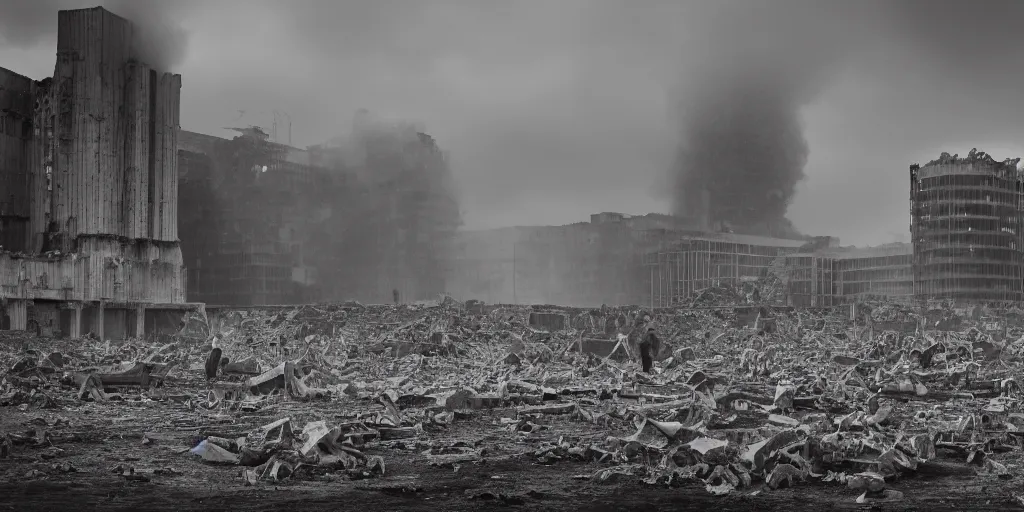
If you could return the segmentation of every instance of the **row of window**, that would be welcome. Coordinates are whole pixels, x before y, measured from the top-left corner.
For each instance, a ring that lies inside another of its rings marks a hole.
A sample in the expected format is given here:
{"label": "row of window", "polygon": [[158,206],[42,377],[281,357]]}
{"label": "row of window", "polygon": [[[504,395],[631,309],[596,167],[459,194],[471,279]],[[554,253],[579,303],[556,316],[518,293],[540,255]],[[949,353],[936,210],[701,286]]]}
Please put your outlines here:
{"label": "row of window", "polygon": [[927,187],[969,187],[973,186],[982,187],[993,187],[1004,188],[1010,190],[1020,189],[1020,182],[1015,180],[1001,178],[990,175],[966,174],[953,174],[922,178],[920,181],[921,190]]}
{"label": "row of window", "polygon": [[914,201],[919,203],[933,201],[946,202],[944,201],[963,202],[969,201],[976,202],[1011,204],[1018,204],[1021,200],[1021,193],[1014,191],[1002,191],[990,189],[929,189],[919,191],[913,196]]}

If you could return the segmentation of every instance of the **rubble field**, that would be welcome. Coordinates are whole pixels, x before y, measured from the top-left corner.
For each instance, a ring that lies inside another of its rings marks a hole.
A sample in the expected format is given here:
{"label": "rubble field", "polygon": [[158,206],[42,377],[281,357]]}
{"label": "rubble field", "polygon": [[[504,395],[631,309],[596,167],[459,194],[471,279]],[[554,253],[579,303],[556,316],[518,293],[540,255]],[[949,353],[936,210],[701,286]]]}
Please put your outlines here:
{"label": "rubble field", "polygon": [[[0,331],[0,496],[0,509],[200,510],[217,508],[331,510],[359,505],[374,510],[464,510],[499,507],[527,510],[627,509],[814,510],[990,510],[1024,507],[1021,483],[1024,412],[1020,408],[1024,315],[1013,307],[872,303],[821,310],[752,305],[750,297],[727,290],[708,290],[686,308],[650,311],[639,308],[574,309],[551,306],[496,306],[452,301],[396,306],[348,304],[243,309],[189,314],[180,333],[144,341],[56,340]],[[640,372],[637,339],[651,326],[663,342],[652,374]]]}

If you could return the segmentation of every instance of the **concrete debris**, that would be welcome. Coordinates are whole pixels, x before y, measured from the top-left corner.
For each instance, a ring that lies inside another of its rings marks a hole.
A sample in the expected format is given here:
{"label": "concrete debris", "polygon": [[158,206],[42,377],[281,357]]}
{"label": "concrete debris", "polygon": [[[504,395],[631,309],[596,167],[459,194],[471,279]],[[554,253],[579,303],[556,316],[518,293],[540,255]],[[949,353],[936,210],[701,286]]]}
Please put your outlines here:
{"label": "concrete debris", "polygon": [[[1018,452],[1024,419],[1018,380],[1024,349],[1024,324],[992,318],[1018,318],[1019,312],[965,310],[949,305],[922,308],[883,303],[862,306],[862,311],[780,309],[771,311],[772,330],[750,320],[746,307],[645,311],[634,309],[589,310],[476,305],[472,313],[454,301],[432,306],[304,306],[286,310],[245,310],[217,319],[208,344],[185,338],[161,347],[66,345],[54,340],[33,340],[33,349],[0,352],[0,360],[10,371],[3,377],[0,404],[39,413],[57,410],[68,415],[83,407],[101,407],[112,417],[119,409],[150,404],[163,412],[151,419],[144,414],[94,430],[122,431],[135,424],[148,448],[189,455],[209,464],[239,466],[242,485],[340,475],[355,480],[384,476],[387,459],[401,452],[419,453],[423,464],[454,470],[498,457],[526,457],[541,464],[594,463],[606,465],[585,478],[601,484],[636,481],[655,486],[698,485],[713,495],[778,489],[813,482],[834,482],[860,494],[858,504],[900,500],[899,478],[914,473],[926,474],[950,460],[979,478],[1012,479],[1019,468],[1007,455]],[[75,434],[63,420],[41,417],[24,432],[10,431],[0,437],[0,458],[15,458],[25,451],[73,442]],[[665,346],[650,373],[643,373],[635,341],[652,325]],[[445,434],[471,424],[491,425],[492,433],[469,443]],[[914,330],[878,330],[878,325],[914,325]],[[615,350],[594,350],[599,342],[620,347]],[[165,478],[169,473],[145,472],[146,478]],[[728,296],[710,289],[701,298]],[[288,353],[280,350],[282,338],[290,339]],[[506,439],[499,455],[494,437]]]}

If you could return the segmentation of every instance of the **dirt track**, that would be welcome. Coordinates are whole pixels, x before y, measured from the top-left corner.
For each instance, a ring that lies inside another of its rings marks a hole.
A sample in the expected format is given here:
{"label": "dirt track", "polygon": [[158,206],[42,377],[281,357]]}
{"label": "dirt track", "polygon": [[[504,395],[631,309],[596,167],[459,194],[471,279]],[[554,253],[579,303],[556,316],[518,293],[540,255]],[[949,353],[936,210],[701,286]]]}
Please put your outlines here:
{"label": "dirt track", "polygon": [[[1002,510],[1022,508],[1013,495],[1020,488],[1021,478],[1005,479],[977,476],[960,461],[934,461],[912,477],[890,485],[904,494],[904,500],[875,506],[856,504],[857,493],[837,484],[802,483],[791,489],[772,490],[759,486],[716,498],[696,484],[675,488],[651,487],[630,476],[604,483],[574,478],[578,475],[590,475],[607,465],[562,461],[547,466],[534,462],[531,446],[553,436],[562,435],[574,425],[557,425],[537,438],[512,444],[492,423],[503,411],[497,411],[457,424],[431,441],[444,443],[459,440],[488,448],[488,456],[480,464],[468,463],[457,468],[429,466],[416,449],[401,449],[401,444],[367,450],[368,454],[384,455],[387,465],[386,477],[355,481],[328,475],[317,481],[294,481],[245,487],[237,467],[213,466],[176,451],[198,431],[164,432],[159,443],[143,445],[142,424],[148,414],[153,422],[166,407],[160,404],[133,415],[114,404],[84,408],[91,414],[73,410],[56,412],[71,421],[70,428],[53,428],[53,446],[16,446],[12,458],[3,461],[0,510],[285,510],[308,512],[346,509],[379,510],[482,510],[505,508],[520,510],[826,510]],[[0,423],[6,431],[25,431],[37,417],[52,417],[53,412],[5,408]],[[133,467],[151,481],[134,483],[111,471],[119,465]],[[173,468],[178,475],[151,474],[154,468]],[[70,473],[54,467],[67,462],[77,470]],[[34,468],[47,475],[28,476]]]}
{"label": "dirt track", "polygon": [[567,474],[596,470],[573,462],[545,468],[525,461],[509,461],[462,469],[458,472],[409,465],[398,469],[397,474],[377,480],[358,482],[306,482],[246,489],[230,469],[206,481],[194,475],[159,478],[147,483],[135,483],[107,475],[74,475],[33,482],[17,481],[0,485],[5,510],[217,510],[228,509],[258,511],[299,510],[306,512],[346,509],[379,510],[471,510],[501,508],[524,510],[718,510],[722,511],[743,510],[1011,510],[1021,508],[1009,493],[1019,482],[1000,482],[1000,487],[951,477],[926,481],[914,479],[895,486],[906,494],[904,501],[873,506],[855,504],[856,494],[839,486],[805,485],[792,489],[767,491],[753,497],[746,492],[721,498],[710,496],[698,485],[670,489],[649,487],[633,482],[603,485],[572,480]]}

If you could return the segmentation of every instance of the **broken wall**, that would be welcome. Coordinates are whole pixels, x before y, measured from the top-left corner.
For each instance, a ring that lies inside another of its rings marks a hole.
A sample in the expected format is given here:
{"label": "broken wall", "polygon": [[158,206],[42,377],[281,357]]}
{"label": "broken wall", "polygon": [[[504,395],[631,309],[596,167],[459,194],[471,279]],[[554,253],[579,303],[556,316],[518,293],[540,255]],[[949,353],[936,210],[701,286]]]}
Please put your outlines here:
{"label": "broken wall", "polygon": [[185,302],[186,275],[178,246],[153,241],[125,242],[114,239],[89,238],[80,241],[80,252],[67,255],[37,256],[0,253],[0,298],[14,298],[71,301],[107,301],[121,303],[164,303],[173,304]]}
{"label": "broken wall", "polygon": [[0,247],[6,250],[19,252],[27,250],[30,211],[29,202],[29,155],[32,136],[33,80],[0,67]]}
{"label": "broken wall", "polygon": [[[40,106],[54,118],[56,151],[52,163],[51,207],[46,233],[66,253],[78,236],[105,235],[177,242],[176,201],[177,187],[176,152],[181,80],[179,75],[158,72],[132,59],[130,51],[134,31],[130,22],[100,8],[59,12],[57,60],[48,104]],[[44,126],[51,120],[41,119]]]}
{"label": "broken wall", "polygon": [[[130,22],[101,8],[59,11],[57,53],[53,77],[32,84],[31,134],[25,165],[29,238],[25,255],[0,254],[0,296],[7,298],[161,303],[184,302],[185,271],[177,241],[177,141],[181,76],[156,71],[130,54],[134,39],[141,36]],[[26,212],[26,205],[20,202],[18,211]]]}

